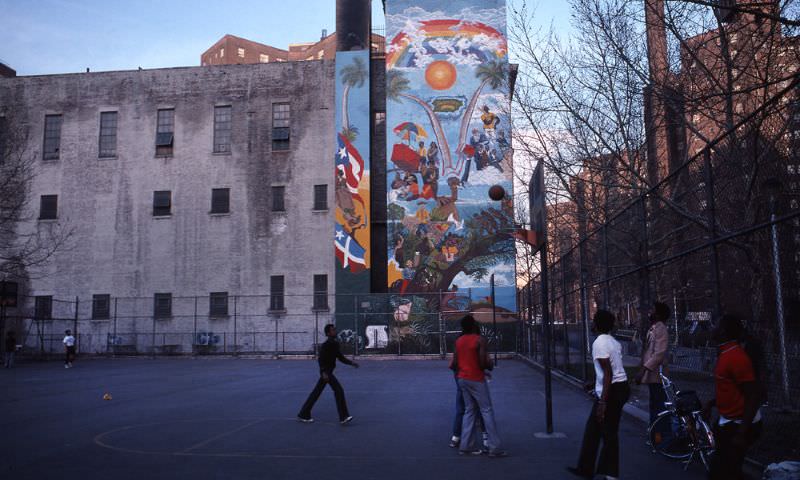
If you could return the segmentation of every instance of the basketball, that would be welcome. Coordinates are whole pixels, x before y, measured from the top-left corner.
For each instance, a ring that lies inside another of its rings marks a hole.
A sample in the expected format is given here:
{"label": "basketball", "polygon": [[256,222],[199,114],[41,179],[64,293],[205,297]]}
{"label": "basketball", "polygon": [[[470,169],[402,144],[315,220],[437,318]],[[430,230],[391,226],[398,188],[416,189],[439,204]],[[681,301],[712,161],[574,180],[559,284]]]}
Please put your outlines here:
{"label": "basketball", "polygon": [[489,196],[492,200],[497,201],[502,200],[505,196],[505,191],[503,187],[499,185],[493,185],[489,190]]}
{"label": "basketball", "polygon": [[111,400],[112,398],[112,396],[108,393],[104,393],[103,398],[103,400]]}

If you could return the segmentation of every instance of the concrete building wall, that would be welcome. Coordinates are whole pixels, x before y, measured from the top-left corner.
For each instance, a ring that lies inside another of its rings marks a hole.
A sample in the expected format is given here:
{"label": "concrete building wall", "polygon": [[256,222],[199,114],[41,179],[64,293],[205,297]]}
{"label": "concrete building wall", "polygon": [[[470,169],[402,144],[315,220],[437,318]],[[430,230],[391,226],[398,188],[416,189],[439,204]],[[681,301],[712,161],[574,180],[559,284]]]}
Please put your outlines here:
{"label": "concrete building wall", "polygon": [[[101,351],[105,343],[102,332],[111,332],[109,322],[90,322],[92,294],[141,298],[124,302],[128,323],[117,330],[194,332],[193,301],[177,298],[199,296],[200,321],[214,331],[313,330],[312,294],[314,273],[328,275],[328,291],[333,293],[332,210],[312,211],[314,185],[327,184],[328,206],[334,205],[330,160],[333,156],[333,62],[314,61],[6,78],[0,78],[0,107],[8,122],[28,131],[27,153],[36,159],[37,175],[30,188],[29,219],[19,226],[21,234],[47,228],[55,221],[73,230],[69,248],[61,250],[44,270],[28,273],[27,293],[63,299],[80,298],[80,332],[98,336],[90,350]],[[208,292],[256,296],[270,294],[270,275],[285,276],[286,312],[278,315],[268,314],[268,299],[239,301],[237,327],[233,327],[233,298],[227,318],[208,320]],[[279,101],[291,104],[291,136],[289,152],[272,152],[272,106]],[[174,155],[170,157],[155,156],[156,115],[159,108],[175,109]],[[214,106],[232,106],[231,154],[213,154]],[[117,157],[98,158],[100,112],[118,111]],[[42,161],[44,122],[46,114],[62,114],[61,150],[58,161]],[[152,322],[154,293],[172,292],[174,308],[184,309],[169,319]],[[230,214],[210,215],[211,188],[230,188]],[[37,220],[40,195],[58,194],[58,221]],[[153,217],[153,191],[172,191],[172,215]],[[271,212],[271,186],[286,186],[286,213]],[[293,350],[310,348],[314,337],[297,336]]]}

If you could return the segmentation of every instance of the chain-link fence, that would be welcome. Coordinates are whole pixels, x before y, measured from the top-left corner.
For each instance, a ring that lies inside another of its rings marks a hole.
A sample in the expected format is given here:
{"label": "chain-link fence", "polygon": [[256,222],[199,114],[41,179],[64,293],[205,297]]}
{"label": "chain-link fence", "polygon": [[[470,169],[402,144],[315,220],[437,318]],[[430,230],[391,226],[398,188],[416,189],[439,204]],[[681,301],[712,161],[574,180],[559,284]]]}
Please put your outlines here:
{"label": "chain-link fence", "polygon": [[[552,367],[579,380],[594,378],[589,353],[593,336],[589,329],[591,316],[599,307],[613,312],[617,319],[616,337],[623,342],[626,366],[630,379],[638,369],[643,338],[648,328],[647,313],[655,300],[668,304],[673,312],[669,321],[671,377],[681,389],[697,391],[704,400],[714,396],[713,369],[718,351],[711,335],[713,322],[722,313],[736,313],[744,320],[751,342],[757,342],[762,349],[761,368],[769,394],[769,405],[764,410],[764,434],[752,453],[760,462],[800,457],[796,434],[800,426],[800,322],[800,209],[800,177],[797,165],[780,157],[760,157],[757,166],[719,156],[711,147],[696,156],[654,188],[621,200],[618,212],[593,226],[578,209],[575,221],[585,233],[569,244],[551,233],[547,300],[550,317],[550,350]],[[524,325],[521,337],[521,354],[543,363],[545,352],[541,277],[537,276],[518,293]],[[647,402],[646,389],[637,394]]]}
{"label": "chain-link fence", "polygon": [[[76,338],[78,354],[145,355],[200,355],[223,354],[314,355],[324,338],[324,326],[329,323],[336,324],[343,352],[352,355],[445,355],[453,350],[453,344],[460,331],[460,318],[472,309],[473,300],[469,290],[461,292],[391,295],[326,295],[234,296],[219,292],[208,296],[174,297],[168,294],[156,294],[152,297],[118,298],[103,295],[65,300],[45,296],[20,298],[20,307],[4,313],[5,331],[15,331],[23,356],[44,358],[61,355],[64,350],[62,341],[68,328]],[[492,349],[506,353],[515,351],[518,325],[516,314],[505,310],[493,317],[492,312],[475,312]],[[336,313],[328,308],[335,305],[341,306]]]}

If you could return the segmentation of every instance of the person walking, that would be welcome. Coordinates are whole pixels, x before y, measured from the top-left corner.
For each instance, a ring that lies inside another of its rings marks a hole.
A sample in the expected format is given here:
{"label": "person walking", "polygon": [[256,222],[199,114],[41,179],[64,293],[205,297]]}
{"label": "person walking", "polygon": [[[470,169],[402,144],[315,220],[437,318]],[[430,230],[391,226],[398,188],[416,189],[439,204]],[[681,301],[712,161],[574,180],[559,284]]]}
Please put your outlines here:
{"label": "person walking", "polygon": [[75,343],[75,338],[69,329],[65,331],[65,336],[62,341],[65,347],[65,368],[72,368],[73,364],[72,363],[75,357],[76,352]]}
{"label": "person walking", "polygon": [[[593,478],[614,479],[619,476],[619,444],[618,431],[623,407],[630,395],[630,389],[625,371],[623,367],[621,345],[610,333],[614,327],[615,317],[610,311],[598,310],[593,319],[593,329],[598,335],[592,345],[592,355],[596,376],[594,391],[596,397],[586,424],[577,466],[566,468],[570,473],[583,478]],[[597,454],[601,440],[603,445],[598,461]]]}
{"label": "person walking", "polygon": [[345,364],[358,368],[359,364],[348,359],[341,353],[338,341],[336,339],[337,334],[336,327],[332,324],[326,324],[324,330],[327,340],[320,346],[319,359],[320,377],[316,385],[303,405],[298,415],[298,420],[305,423],[313,422],[311,415],[312,409],[322,392],[326,384],[330,385],[334,393],[340,422],[344,425],[352,421],[353,417],[349,414],[343,388],[333,373],[337,359]]}
{"label": "person walking", "polygon": [[666,322],[671,314],[668,306],[661,302],[655,302],[650,313],[649,318],[651,324],[646,336],[646,342],[643,350],[639,372],[635,378],[636,384],[646,384],[649,391],[649,407],[650,425],[660,413],[665,410],[666,395],[661,382],[660,371],[667,373],[666,369],[668,364],[667,354],[669,343],[669,337]]}
{"label": "person walking", "polygon": [[8,331],[6,337],[5,341],[4,362],[4,368],[12,368],[14,361],[14,356],[16,349],[16,342],[15,333],[12,331]]}
{"label": "person walking", "polygon": [[760,405],[762,398],[760,385],[751,358],[738,340],[743,337],[744,329],[739,318],[734,315],[728,314],[722,316],[717,327],[714,331],[714,336],[719,344],[719,352],[714,372],[716,397],[708,402],[704,410],[707,415],[715,405],[719,413],[719,418],[714,427],[716,446],[716,452],[712,458],[709,476],[710,480],[738,480],[743,478],[742,467],[748,448],[759,438],[762,427]]}
{"label": "person walking", "polygon": [[492,404],[484,370],[493,370],[493,365],[488,355],[486,339],[481,336],[477,322],[472,315],[466,315],[461,319],[462,334],[456,342],[453,362],[457,369],[457,382],[466,407],[463,417],[459,450],[459,455],[479,455],[483,453],[482,449],[474,447],[474,438],[476,431],[477,416],[481,417],[488,436],[487,440],[489,457],[504,457],[508,455],[506,451],[501,449],[501,443],[496,426]]}

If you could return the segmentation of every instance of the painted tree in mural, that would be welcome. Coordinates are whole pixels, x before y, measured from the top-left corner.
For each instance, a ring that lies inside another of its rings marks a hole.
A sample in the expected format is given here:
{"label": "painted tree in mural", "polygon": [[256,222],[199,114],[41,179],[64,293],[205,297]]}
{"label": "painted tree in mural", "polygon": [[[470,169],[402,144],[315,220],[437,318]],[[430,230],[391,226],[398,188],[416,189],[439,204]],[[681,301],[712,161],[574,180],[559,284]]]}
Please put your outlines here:
{"label": "painted tree in mural", "polygon": [[417,96],[407,93],[410,87],[410,82],[402,73],[396,70],[388,70],[386,76],[386,94],[388,99],[396,102],[400,102],[404,99],[411,100],[423,108],[427,115],[431,124],[442,155],[445,166],[452,167],[452,162],[450,149],[440,121],[431,107],[427,102]]}
{"label": "painted tree in mural", "polygon": [[351,142],[358,133],[358,128],[350,124],[349,109],[349,96],[350,90],[354,87],[361,88],[368,77],[368,72],[364,61],[358,57],[354,57],[352,63],[344,67],[340,72],[341,79],[344,86],[341,109],[342,109],[342,132]]}

